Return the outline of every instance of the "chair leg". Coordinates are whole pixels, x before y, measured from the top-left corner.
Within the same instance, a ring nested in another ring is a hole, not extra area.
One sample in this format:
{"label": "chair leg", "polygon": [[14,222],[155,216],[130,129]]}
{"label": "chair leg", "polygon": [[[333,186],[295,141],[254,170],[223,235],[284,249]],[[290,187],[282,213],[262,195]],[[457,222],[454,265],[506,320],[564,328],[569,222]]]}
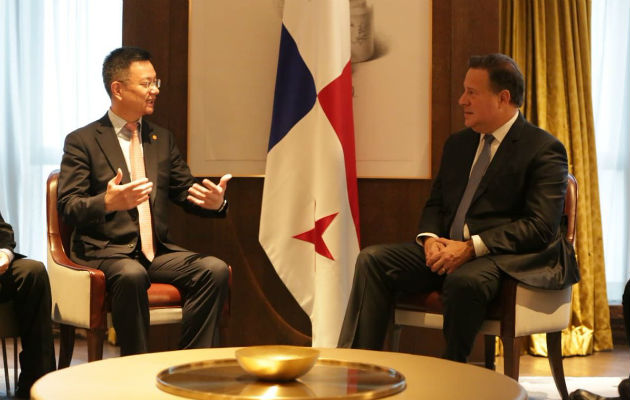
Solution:
{"label": "chair leg", "polygon": [[6,346],[6,342],[4,337],[2,337],[1,340],[2,344],[3,358],[3,362],[5,379],[6,389],[7,395],[10,395],[10,385],[8,367],[7,359],[6,352],[7,354]]}
{"label": "chair leg", "polygon": [[58,370],[69,366],[72,358],[75,338],[75,327],[68,325],[64,324],[60,324],[60,348],[58,366]]}
{"label": "chair leg", "polygon": [[103,349],[105,333],[105,330],[96,328],[97,329],[89,329],[87,332],[88,358],[88,362],[100,360],[103,358]]}
{"label": "chair leg", "polygon": [[495,361],[495,357],[496,337],[493,335],[484,335],[485,360],[485,368],[492,370],[496,369]]}
{"label": "chair leg", "polygon": [[556,332],[551,332],[546,334],[546,338],[549,362],[553,378],[558,391],[562,399],[565,400],[569,399],[563,368],[561,340],[561,331]]}
{"label": "chair leg", "polygon": [[14,346],[14,387],[17,388],[18,376],[18,347],[18,338],[14,336],[13,340]]}
{"label": "chair leg", "polygon": [[390,347],[391,345],[391,351],[395,352],[399,352],[400,338],[402,329],[402,325],[393,324],[393,328],[391,334]]}
{"label": "chair leg", "polygon": [[504,349],[504,375],[506,375],[517,381],[518,381],[519,375],[520,351],[521,351],[520,344],[520,338],[510,337],[501,337]]}

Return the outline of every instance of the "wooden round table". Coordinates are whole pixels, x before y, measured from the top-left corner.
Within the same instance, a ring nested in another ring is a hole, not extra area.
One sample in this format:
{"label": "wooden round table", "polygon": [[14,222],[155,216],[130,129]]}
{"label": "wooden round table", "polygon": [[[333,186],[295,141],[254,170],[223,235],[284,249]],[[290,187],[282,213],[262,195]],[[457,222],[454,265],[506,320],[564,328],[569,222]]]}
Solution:
{"label": "wooden round table", "polygon": [[[71,367],[47,374],[35,383],[31,391],[31,397],[36,400],[59,399],[69,400],[76,399],[108,400],[115,399],[184,399],[182,397],[164,392],[156,386],[156,377],[158,373],[167,368],[178,365],[209,360],[229,359],[235,357],[234,353],[237,348],[216,348],[208,349],[182,350],[112,358]],[[406,390],[386,398],[415,400],[420,399],[472,399],[496,400],[528,399],[525,390],[511,378],[477,366],[453,362],[437,358],[400,353],[347,349],[320,349],[320,358],[363,363],[374,364],[395,369],[406,377]]]}

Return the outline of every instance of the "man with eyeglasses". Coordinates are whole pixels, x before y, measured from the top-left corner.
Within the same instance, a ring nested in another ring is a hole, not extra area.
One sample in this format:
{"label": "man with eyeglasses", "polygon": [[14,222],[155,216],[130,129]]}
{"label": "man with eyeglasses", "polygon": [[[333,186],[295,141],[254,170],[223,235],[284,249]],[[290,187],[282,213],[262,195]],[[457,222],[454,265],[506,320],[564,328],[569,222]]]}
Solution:
{"label": "man with eyeglasses", "polygon": [[75,262],[103,270],[107,288],[111,296],[112,318],[122,356],[146,352],[149,317],[147,290],[152,282],[173,284],[182,292],[184,299],[180,348],[210,347],[218,344],[218,321],[228,289],[228,268],[225,262],[215,257],[194,253],[174,244],[169,237],[167,223],[169,199],[189,212],[205,217],[224,217],[227,209],[225,194],[230,175],[223,176],[217,185],[206,179],[199,181],[194,178],[177,148],[173,133],[143,118],[153,113],[161,82],[157,77],[147,50],[131,47],[123,47],[112,51],[105,59],[103,65],[103,81],[112,105],[102,118],[71,133],[66,137],[58,184],[58,209],[66,223],[74,227],[71,243],[71,257]]}

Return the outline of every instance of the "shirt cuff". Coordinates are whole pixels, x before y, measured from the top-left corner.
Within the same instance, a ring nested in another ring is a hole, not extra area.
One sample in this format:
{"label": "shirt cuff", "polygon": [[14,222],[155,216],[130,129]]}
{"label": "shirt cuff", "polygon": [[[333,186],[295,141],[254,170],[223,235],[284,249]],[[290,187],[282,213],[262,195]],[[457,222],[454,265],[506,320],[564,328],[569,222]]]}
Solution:
{"label": "shirt cuff", "polygon": [[0,248],[0,252],[1,252],[5,253],[8,257],[9,261],[9,264],[11,264],[14,258],[14,253],[9,249],[4,248]]}
{"label": "shirt cuff", "polygon": [[489,250],[479,235],[472,235],[471,239],[473,243],[475,254],[476,257],[480,257],[489,254]]}
{"label": "shirt cuff", "polygon": [[415,240],[417,244],[418,244],[423,247],[423,238],[427,237],[438,238],[438,236],[432,233],[426,232],[425,232],[417,235]]}

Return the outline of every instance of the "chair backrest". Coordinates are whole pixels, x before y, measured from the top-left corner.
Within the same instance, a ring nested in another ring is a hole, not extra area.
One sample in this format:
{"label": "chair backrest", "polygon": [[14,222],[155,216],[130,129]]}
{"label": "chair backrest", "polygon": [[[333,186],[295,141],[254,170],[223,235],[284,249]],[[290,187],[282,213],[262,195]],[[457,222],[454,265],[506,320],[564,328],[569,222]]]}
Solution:
{"label": "chair backrest", "polygon": [[70,246],[70,240],[72,232],[72,228],[63,223],[63,219],[59,217],[57,209],[57,190],[59,174],[59,170],[53,170],[50,174],[47,180],[46,189],[46,198],[47,230],[48,242],[51,254],[55,258],[63,262],[71,262],[68,257]]}
{"label": "chair backrest", "polygon": [[567,228],[566,239],[575,247],[576,237],[577,213],[578,189],[576,178],[572,174],[568,174],[568,184],[565,196],[564,213],[567,217]]}

